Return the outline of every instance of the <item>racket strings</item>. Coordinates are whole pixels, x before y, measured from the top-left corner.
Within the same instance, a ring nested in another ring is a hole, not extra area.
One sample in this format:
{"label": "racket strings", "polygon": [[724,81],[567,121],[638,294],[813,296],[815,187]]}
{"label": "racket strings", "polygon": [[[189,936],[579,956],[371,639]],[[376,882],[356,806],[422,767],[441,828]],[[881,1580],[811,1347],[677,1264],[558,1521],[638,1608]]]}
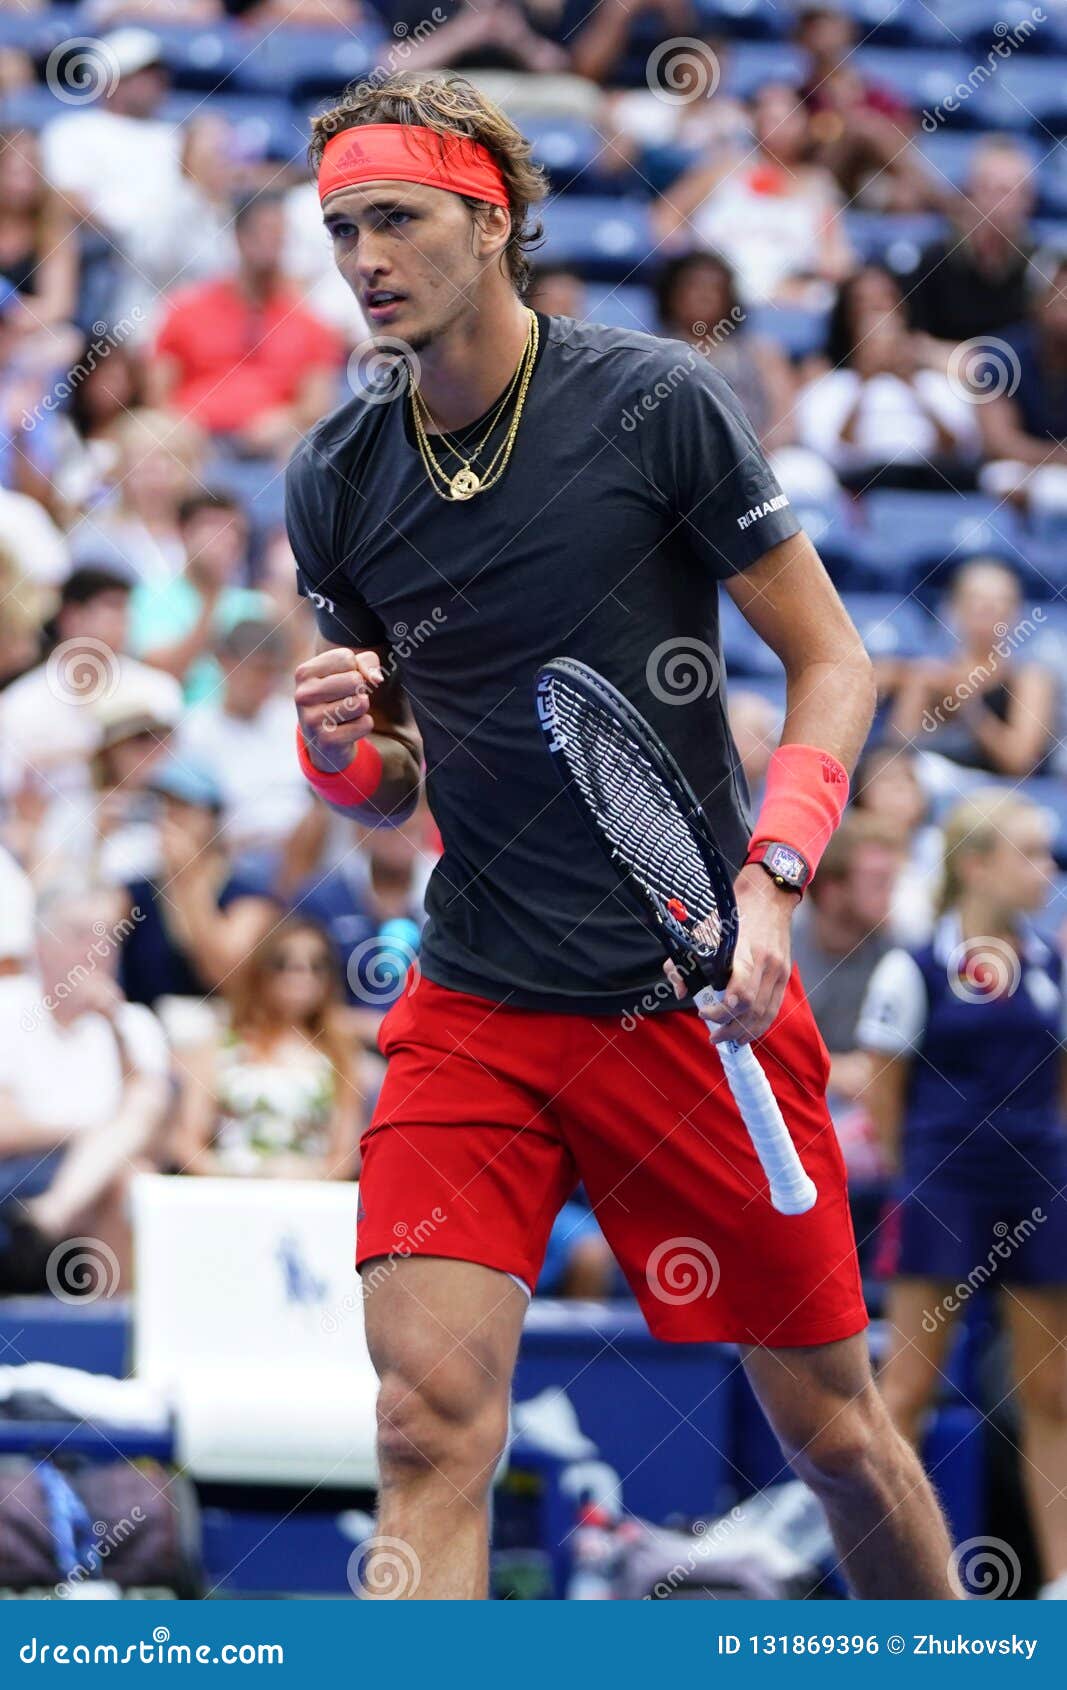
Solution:
{"label": "racket strings", "polygon": [[573,692],[553,678],[553,704],[567,765],[621,867],[637,878],[652,897],[664,924],[686,943],[714,953],[722,941],[723,927],[712,882],[692,835],[685,813],[657,770],[618,722],[584,695]]}

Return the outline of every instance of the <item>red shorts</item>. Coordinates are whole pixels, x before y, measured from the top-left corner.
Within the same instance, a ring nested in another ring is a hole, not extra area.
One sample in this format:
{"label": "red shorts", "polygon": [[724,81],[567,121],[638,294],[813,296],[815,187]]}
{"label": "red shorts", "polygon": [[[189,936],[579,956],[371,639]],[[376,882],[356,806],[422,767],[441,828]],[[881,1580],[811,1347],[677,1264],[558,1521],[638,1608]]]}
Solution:
{"label": "red shorts", "polygon": [[824,1101],[829,1061],[795,970],[771,1033],[755,1045],[803,1162],[818,1188],[818,1202],[803,1216],[781,1216],[771,1207],[763,1174],[703,1025],[694,1012],[672,1011],[636,1019],[521,1010],[421,980],[388,1011],[378,1041],[389,1065],[374,1118],[364,1137],[356,1261],[413,1253],[472,1261],[536,1284],[554,1217],[580,1180],[655,1337],[675,1341],[730,1341],[771,1346],[808,1346],[854,1335],[867,1325],[847,1198],[844,1164]]}

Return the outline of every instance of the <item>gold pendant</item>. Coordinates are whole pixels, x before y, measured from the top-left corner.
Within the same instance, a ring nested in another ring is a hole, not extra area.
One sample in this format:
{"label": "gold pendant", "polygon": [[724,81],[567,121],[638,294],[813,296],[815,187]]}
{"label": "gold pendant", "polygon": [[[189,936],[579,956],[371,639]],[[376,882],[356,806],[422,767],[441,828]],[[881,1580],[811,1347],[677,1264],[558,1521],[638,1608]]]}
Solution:
{"label": "gold pendant", "polygon": [[453,476],[450,483],[450,495],[453,500],[465,500],[471,497],[479,491],[481,485],[480,478],[469,467],[465,466]]}

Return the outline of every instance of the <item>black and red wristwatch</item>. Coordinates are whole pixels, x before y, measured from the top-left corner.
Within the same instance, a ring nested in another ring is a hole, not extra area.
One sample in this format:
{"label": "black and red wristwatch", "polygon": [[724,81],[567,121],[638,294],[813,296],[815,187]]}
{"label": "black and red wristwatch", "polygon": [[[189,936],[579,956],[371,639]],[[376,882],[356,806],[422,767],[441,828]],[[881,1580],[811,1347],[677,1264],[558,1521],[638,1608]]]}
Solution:
{"label": "black and red wristwatch", "polygon": [[783,842],[762,840],[751,845],[744,865],[758,864],[781,890],[787,890],[801,897],[812,876],[811,868],[804,856],[794,847]]}

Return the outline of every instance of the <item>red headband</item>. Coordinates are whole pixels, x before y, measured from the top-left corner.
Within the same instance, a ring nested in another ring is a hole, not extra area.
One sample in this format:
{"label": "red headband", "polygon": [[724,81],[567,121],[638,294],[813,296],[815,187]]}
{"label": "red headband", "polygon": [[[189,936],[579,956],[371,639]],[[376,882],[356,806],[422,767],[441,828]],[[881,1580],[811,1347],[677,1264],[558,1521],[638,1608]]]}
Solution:
{"label": "red headband", "polygon": [[327,142],[318,173],[319,202],[340,189],[372,181],[410,181],[507,207],[508,195],[500,169],[484,146],[466,137],[452,134],[442,135],[426,127],[395,124],[373,124],[343,131]]}

